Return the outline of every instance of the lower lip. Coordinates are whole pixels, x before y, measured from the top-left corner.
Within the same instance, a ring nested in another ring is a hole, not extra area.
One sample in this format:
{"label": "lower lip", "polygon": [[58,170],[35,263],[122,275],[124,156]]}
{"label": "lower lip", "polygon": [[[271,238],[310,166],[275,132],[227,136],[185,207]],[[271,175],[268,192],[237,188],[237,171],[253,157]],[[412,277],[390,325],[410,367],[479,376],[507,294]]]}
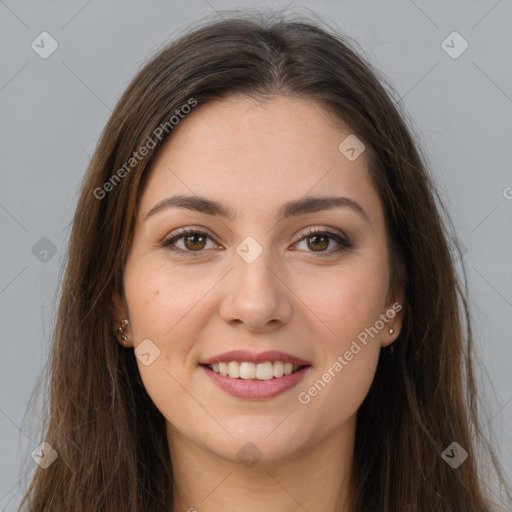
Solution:
{"label": "lower lip", "polygon": [[201,367],[218,387],[235,397],[246,399],[265,399],[274,397],[290,389],[298,384],[312,367],[307,366],[289,375],[271,379],[267,381],[236,379],[225,376],[215,372],[204,366]]}

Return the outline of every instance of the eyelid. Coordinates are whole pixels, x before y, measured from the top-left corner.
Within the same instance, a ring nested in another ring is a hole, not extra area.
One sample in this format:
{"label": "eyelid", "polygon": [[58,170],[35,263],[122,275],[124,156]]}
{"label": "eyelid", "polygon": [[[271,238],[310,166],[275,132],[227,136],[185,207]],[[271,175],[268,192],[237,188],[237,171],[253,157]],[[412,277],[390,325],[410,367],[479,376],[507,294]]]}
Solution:
{"label": "eyelid", "polygon": [[295,243],[302,240],[303,238],[317,234],[324,234],[340,239],[345,243],[349,243],[348,237],[342,232],[338,233],[333,231],[328,227],[316,226],[310,226],[312,227],[304,228],[300,233],[300,238],[297,239]]}
{"label": "eyelid", "polygon": [[164,239],[159,245],[172,251],[177,252],[188,255],[199,255],[205,251],[204,249],[200,251],[186,251],[182,249],[170,247],[174,244],[170,243],[174,240],[179,240],[189,235],[194,234],[198,234],[204,236],[208,238],[214,242],[217,247],[218,245],[214,238],[205,228],[201,228],[192,226],[186,226],[182,228],[179,228],[164,238]]}
{"label": "eyelid", "polygon": [[304,229],[301,231],[300,236],[294,243],[294,245],[314,235],[323,235],[332,240],[338,245],[336,248],[325,251],[306,251],[309,253],[318,258],[326,257],[337,255],[345,251],[354,247],[354,245],[350,240],[343,232],[339,233],[332,230],[326,227],[313,226]]}
{"label": "eyelid", "polygon": [[[338,244],[337,248],[326,251],[307,251],[318,257],[332,255],[344,250],[352,247],[353,245],[346,235],[337,233],[326,227],[314,226],[302,229],[299,236],[293,244],[294,245],[315,234],[322,234],[333,240]],[[207,251],[204,249],[197,251],[190,251],[172,247],[172,240],[179,240],[188,235],[193,234],[203,235],[213,241],[218,249],[218,245],[213,236],[209,234],[206,229],[192,226],[188,226],[178,229],[165,238],[159,245],[172,251],[183,254],[187,256],[199,256]]]}

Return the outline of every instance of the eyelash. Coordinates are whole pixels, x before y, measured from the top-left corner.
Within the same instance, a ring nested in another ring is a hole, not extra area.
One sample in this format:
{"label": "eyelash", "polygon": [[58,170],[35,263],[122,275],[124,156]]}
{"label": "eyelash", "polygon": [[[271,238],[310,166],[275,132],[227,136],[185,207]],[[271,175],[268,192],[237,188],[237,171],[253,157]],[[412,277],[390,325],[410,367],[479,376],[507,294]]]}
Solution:
{"label": "eyelash", "polygon": [[[328,257],[341,252],[352,247],[352,243],[336,234],[329,231],[322,230],[319,228],[309,228],[301,232],[301,238],[295,243],[298,243],[309,237],[320,235],[324,235],[339,244],[340,246],[330,251],[319,251],[321,252],[309,251],[316,257]],[[163,241],[160,245],[176,253],[181,253],[187,257],[196,257],[201,255],[204,251],[204,249],[197,251],[192,251],[174,248],[171,246],[179,240],[187,236],[194,235],[200,235],[211,239],[211,237],[205,232],[189,227],[181,229],[171,237]]]}

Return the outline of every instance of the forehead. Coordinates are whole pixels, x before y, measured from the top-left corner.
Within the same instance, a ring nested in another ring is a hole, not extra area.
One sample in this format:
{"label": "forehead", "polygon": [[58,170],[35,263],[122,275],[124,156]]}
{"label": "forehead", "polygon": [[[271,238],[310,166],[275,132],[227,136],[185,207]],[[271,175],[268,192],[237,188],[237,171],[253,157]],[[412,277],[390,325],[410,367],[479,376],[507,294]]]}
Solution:
{"label": "forehead", "polygon": [[140,207],[141,214],[147,213],[155,203],[171,194],[195,194],[216,199],[230,206],[241,215],[248,212],[277,210],[282,203],[308,195],[318,196],[340,194],[365,203],[370,215],[379,216],[378,196],[369,178],[365,151],[352,162],[340,151],[339,146],[350,134],[350,129],[343,129],[326,109],[314,101],[280,96],[263,100],[234,96],[200,105],[176,126],[154,161],[147,180]]}

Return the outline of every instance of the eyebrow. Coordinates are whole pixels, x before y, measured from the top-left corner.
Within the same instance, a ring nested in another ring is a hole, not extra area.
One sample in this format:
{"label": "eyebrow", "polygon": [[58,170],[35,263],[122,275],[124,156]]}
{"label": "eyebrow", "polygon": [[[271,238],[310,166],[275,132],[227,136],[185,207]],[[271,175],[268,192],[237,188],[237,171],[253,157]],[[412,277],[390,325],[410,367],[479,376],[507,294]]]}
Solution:
{"label": "eyebrow", "polygon": [[[358,203],[350,198],[338,196],[308,196],[298,200],[294,200],[284,203],[280,209],[277,216],[277,222],[285,219],[299,216],[304,214],[337,208],[350,208],[361,216],[372,226],[369,216],[362,206]],[[145,220],[157,213],[169,208],[177,207],[225,218],[232,220],[236,217],[236,210],[231,209],[214,200],[199,196],[181,195],[175,195],[159,201],[146,215]]]}

